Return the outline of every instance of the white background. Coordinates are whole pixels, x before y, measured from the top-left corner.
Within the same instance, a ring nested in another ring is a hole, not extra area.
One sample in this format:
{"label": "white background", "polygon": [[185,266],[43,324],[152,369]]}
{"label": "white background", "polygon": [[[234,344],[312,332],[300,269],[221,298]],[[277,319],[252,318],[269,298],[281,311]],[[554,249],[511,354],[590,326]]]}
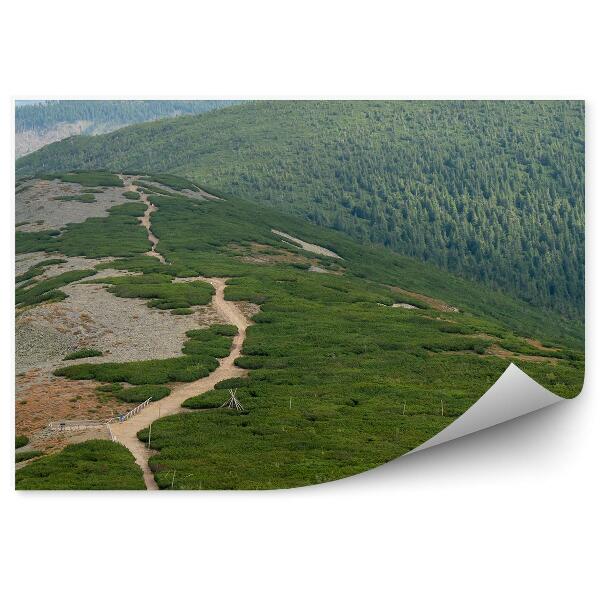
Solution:
{"label": "white background", "polygon": [[[1,10],[2,96],[2,258],[2,425],[1,536],[4,598],[43,598],[277,598],[585,598],[598,597],[599,490],[600,386],[598,375],[598,249],[599,227],[595,202],[598,124],[598,33],[591,2],[520,1],[316,2],[239,2],[38,1],[3,2]],[[169,98],[571,98],[587,100],[587,378],[585,390],[578,399],[345,481],[300,490],[262,493],[14,493],[13,488],[13,264],[13,102],[14,97]]]}

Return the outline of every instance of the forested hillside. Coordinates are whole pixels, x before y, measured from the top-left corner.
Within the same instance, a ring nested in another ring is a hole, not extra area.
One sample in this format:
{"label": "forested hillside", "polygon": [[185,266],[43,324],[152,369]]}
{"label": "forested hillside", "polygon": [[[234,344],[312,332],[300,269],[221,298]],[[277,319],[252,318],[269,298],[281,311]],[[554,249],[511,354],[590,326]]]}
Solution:
{"label": "forested hillside", "polygon": [[227,193],[245,197],[306,217],[315,223],[345,231],[359,240],[380,244],[521,297],[535,305],[551,307],[571,317],[581,318],[584,304],[584,106],[582,102],[367,102],[263,102],[247,103],[206,114],[131,126],[104,136],[70,138],[17,161],[17,176],[76,168],[103,167],[118,170],[136,169],[174,172],[192,177]]}

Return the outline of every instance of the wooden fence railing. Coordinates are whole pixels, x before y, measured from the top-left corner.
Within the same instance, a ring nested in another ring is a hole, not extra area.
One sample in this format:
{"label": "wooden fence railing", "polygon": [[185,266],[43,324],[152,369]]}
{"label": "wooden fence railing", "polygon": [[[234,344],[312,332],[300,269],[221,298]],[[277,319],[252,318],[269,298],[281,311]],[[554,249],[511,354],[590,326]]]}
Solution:
{"label": "wooden fence railing", "polygon": [[109,422],[106,422],[106,426],[111,440],[113,442],[118,442],[118,441],[111,429]]}
{"label": "wooden fence railing", "polygon": [[128,412],[124,415],[120,415],[119,417],[114,417],[105,422],[107,424],[120,422],[124,422],[133,416],[137,414],[147,406],[152,399],[150,396],[149,398]]}
{"label": "wooden fence railing", "polygon": [[105,421],[95,420],[66,420],[50,422],[45,430],[52,436],[52,432],[57,432],[78,430],[87,429],[100,428],[107,427],[112,442],[117,440],[110,426],[111,423],[115,423],[124,422],[144,409],[151,401],[153,397],[150,397],[123,415],[109,419]]}
{"label": "wooden fence railing", "polygon": [[91,428],[99,428],[105,425],[105,421],[91,420],[64,420],[60,421],[55,421],[48,424],[49,429],[62,431],[63,430],[73,430]]}

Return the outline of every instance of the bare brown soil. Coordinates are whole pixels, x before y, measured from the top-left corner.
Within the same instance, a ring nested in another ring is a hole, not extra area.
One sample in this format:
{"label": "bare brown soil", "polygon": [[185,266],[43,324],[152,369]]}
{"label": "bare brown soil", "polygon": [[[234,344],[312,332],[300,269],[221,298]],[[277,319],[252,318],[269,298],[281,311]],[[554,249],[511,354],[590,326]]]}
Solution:
{"label": "bare brown soil", "polygon": [[292,242],[296,245],[307,251],[312,253],[330,257],[335,258],[341,258],[339,255],[332,251],[323,247],[305,241],[278,230],[272,229],[271,231],[275,234],[281,237],[286,241]]}
{"label": "bare brown soil", "polygon": [[550,347],[546,346],[539,341],[535,339],[531,338],[525,338],[525,341],[531,345],[532,346],[540,350],[547,351],[555,352],[559,351],[559,349],[554,347]]}
{"label": "bare brown soil", "polygon": [[317,273],[336,275],[343,275],[345,269],[341,269],[337,271],[323,268],[319,263],[319,259],[307,257],[289,250],[280,249],[270,245],[252,242],[247,245],[231,244],[228,247],[236,253],[238,258],[242,262],[252,264],[263,264],[267,265],[276,264],[297,264],[310,265],[308,270]]}
{"label": "bare brown soil", "polygon": [[296,264],[312,264],[308,258],[283,249],[276,249],[272,246],[251,242],[248,246],[244,246],[237,244],[230,244],[229,248],[238,253],[238,257],[241,262],[256,264],[277,264],[281,263]]}
{"label": "bare brown soil", "polygon": [[31,437],[39,431],[43,429],[52,421],[75,419],[107,420],[113,416],[130,409],[132,405],[120,402],[112,398],[102,401],[95,390],[99,383],[87,381],[74,381],[56,378],[46,372],[34,369],[17,377],[18,398],[15,409],[16,415],[16,433]]}
{"label": "bare brown soil", "polygon": [[[557,364],[560,359],[553,357],[549,357],[523,354],[511,351],[504,348],[497,344],[491,344],[485,351],[485,355],[490,356],[495,356],[509,360],[520,360],[526,362],[544,362],[553,364]],[[439,354],[454,355],[472,355],[477,353],[471,350],[448,350],[440,352],[427,352],[431,355]],[[498,339],[486,333],[478,333],[476,334],[469,334],[468,337],[484,339]]]}
{"label": "bare brown soil", "polygon": [[311,272],[334,275],[339,276],[343,275],[345,270],[333,271],[313,264],[309,269],[310,273]]}
{"label": "bare brown soil", "polygon": [[486,354],[497,356],[509,359],[516,359],[528,362],[548,362],[557,365],[559,358],[523,354],[514,352],[507,350],[496,344],[493,344],[486,349]]}
{"label": "bare brown soil", "polygon": [[246,319],[250,319],[256,314],[260,311],[260,306],[256,304],[250,302],[244,301],[237,301],[235,304],[244,316]]}
{"label": "bare brown soil", "polygon": [[433,309],[442,312],[459,312],[457,308],[452,306],[441,300],[417,293],[409,291],[399,287],[390,286],[391,290],[423,302],[430,306]]}

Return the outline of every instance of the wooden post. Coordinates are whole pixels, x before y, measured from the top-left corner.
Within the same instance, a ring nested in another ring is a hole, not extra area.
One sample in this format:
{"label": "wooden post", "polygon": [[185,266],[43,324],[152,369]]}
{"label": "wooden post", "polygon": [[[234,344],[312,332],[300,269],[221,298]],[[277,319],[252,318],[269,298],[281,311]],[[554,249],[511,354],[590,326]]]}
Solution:
{"label": "wooden post", "polygon": [[172,489],[173,489],[174,483],[175,478],[176,470],[174,470],[172,479],[171,488]]}
{"label": "wooden post", "polygon": [[240,402],[238,401],[236,396],[237,388],[235,389],[229,389],[230,399],[223,404],[220,408],[226,408],[235,409],[239,411],[243,411],[244,409]]}
{"label": "wooden post", "polygon": [[444,414],[444,408],[443,399],[440,399],[441,403],[441,416],[445,415]]}

